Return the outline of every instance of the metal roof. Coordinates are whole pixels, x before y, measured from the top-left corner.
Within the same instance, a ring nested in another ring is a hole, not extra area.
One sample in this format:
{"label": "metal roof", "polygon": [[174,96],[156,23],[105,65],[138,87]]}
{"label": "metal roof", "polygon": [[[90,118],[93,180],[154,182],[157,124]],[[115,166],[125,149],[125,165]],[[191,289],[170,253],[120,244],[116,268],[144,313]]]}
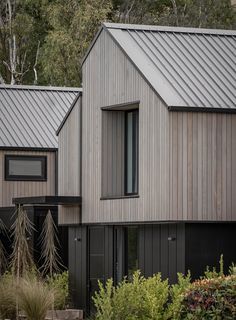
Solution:
{"label": "metal roof", "polygon": [[32,148],[54,149],[58,147],[58,142],[56,134],[57,129],[65,115],[81,90],[80,88],[53,87],[6,85],[0,85],[0,148]]}
{"label": "metal roof", "polygon": [[204,110],[224,111],[235,112],[236,108],[236,31],[228,30],[202,29],[135,25],[104,23],[103,28],[108,31],[115,41],[120,47],[170,109],[174,110],[187,108],[194,110],[197,108]]}

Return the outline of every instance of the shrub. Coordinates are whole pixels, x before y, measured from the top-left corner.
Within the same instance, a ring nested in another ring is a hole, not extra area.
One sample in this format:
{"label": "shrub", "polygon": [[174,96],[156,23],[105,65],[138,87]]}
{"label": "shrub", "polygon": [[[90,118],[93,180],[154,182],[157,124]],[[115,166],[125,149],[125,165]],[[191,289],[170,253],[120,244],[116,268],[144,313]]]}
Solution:
{"label": "shrub", "polygon": [[178,283],[175,284],[169,287],[169,295],[170,297],[168,305],[166,306],[166,310],[164,318],[165,320],[174,319],[180,319],[181,314],[182,304],[186,290],[190,288],[191,282],[190,272],[189,271],[186,277],[182,274],[178,272]]}
{"label": "shrub", "polygon": [[146,279],[140,275],[140,271],[134,272],[133,280],[129,283],[126,278],[115,288],[111,279],[107,281],[105,288],[100,282],[99,284],[100,292],[95,294],[94,301],[97,311],[95,319],[100,320],[120,320],[149,319],[162,320],[164,315],[165,305],[168,300],[168,280],[162,281],[160,273],[158,274]]}
{"label": "shrub", "polygon": [[21,279],[18,291],[18,296],[19,306],[22,311],[26,314],[28,320],[44,320],[48,309],[51,309],[54,303],[54,294],[53,290],[48,287],[45,283],[34,278],[26,280],[27,279]]}
{"label": "shrub", "polygon": [[205,319],[236,319],[236,275],[225,276],[223,275],[216,278],[208,279],[208,278],[199,280],[194,282],[186,293],[183,300],[183,304],[181,314],[181,319],[192,319],[196,320]]}
{"label": "shrub", "polygon": [[49,288],[53,289],[55,293],[55,297],[54,308],[59,310],[65,308],[68,302],[69,295],[68,282],[68,271],[64,271],[63,273],[59,274],[55,274],[51,277],[48,276],[46,279],[47,285],[48,283]]}
{"label": "shrub", "polygon": [[14,278],[11,273],[5,273],[0,279],[0,318],[3,319],[11,319],[15,318],[16,310],[16,288]]}

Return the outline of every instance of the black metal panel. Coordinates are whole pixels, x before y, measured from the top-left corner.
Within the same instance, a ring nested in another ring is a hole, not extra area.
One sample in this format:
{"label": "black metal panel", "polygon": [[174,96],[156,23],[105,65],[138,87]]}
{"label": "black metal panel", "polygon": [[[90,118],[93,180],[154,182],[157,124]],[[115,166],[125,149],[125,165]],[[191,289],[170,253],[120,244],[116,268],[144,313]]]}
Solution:
{"label": "black metal panel", "polygon": [[185,259],[184,250],[184,224],[174,224],[168,223],[170,224],[143,225],[139,226],[139,267],[143,273],[146,277],[151,276],[155,273],[161,272],[163,278],[169,278],[170,283],[176,282],[177,278],[177,272],[184,272],[184,257]]}
{"label": "black metal panel", "polygon": [[160,253],[161,269],[162,277],[164,278],[168,278],[169,274],[169,255],[168,236],[169,234],[168,229],[168,224],[164,224],[160,226],[160,230],[161,234],[160,233],[161,241],[161,253]]}
{"label": "black metal panel", "polygon": [[151,225],[146,225],[145,228],[145,235],[144,246],[145,250],[144,254],[145,260],[145,276],[148,277],[153,275],[153,226]]}
{"label": "black metal panel", "polygon": [[81,203],[81,197],[79,196],[36,196],[34,197],[25,197],[13,198],[12,201],[13,204],[19,204],[23,205],[28,204],[37,205],[41,204],[48,205],[80,205]]}
{"label": "black metal panel", "polygon": [[232,262],[236,262],[236,248],[235,243],[236,227],[236,223],[196,223],[194,224],[186,224],[186,271],[189,269],[191,272],[193,279],[197,278],[202,275],[205,270],[207,265],[210,266],[218,266],[219,264],[220,255],[223,254],[224,256],[224,260],[225,272],[228,268]]}
{"label": "black metal panel", "polygon": [[160,225],[153,225],[153,248],[152,252],[153,258],[153,268],[152,273],[156,273],[160,271],[161,271],[161,255],[160,257],[161,247],[160,230]]}
{"label": "black metal panel", "polygon": [[168,243],[168,276],[170,283],[175,283],[177,280],[177,235],[176,228],[177,228],[176,224],[169,224],[168,227],[168,235],[167,239]]}
{"label": "black metal panel", "polygon": [[76,308],[80,308],[86,311],[87,303],[87,283],[86,279],[87,271],[87,256],[86,252],[87,240],[87,227],[79,226],[74,227],[69,227],[68,239],[69,243],[68,251],[69,255],[69,271],[70,293],[72,306]]}

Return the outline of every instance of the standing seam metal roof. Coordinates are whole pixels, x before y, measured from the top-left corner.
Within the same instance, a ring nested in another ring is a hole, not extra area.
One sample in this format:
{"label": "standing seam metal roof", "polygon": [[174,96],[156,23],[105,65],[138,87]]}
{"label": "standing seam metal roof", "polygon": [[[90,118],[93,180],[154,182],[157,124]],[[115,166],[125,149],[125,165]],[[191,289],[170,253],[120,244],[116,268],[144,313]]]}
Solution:
{"label": "standing seam metal roof", "polygon": [[36,148],[53,149],[58,148],[58,140],[56,135],[56,131],[62,120],[77,96],[82,90],[79,88],[27,86],[20,86],[0,85],[0,148],[8,147],[17,148]]}
{"label": "standing seam metal roof", "polygon": [[125,53],[170,109],[176,110],[180,108],[189,108],[193,109],[200,108],[203,110],[235,111],[236,107],[236,31],[228,30],[200,29],[167,27],[104,23],[103,28],[108,31],[112,37]]}

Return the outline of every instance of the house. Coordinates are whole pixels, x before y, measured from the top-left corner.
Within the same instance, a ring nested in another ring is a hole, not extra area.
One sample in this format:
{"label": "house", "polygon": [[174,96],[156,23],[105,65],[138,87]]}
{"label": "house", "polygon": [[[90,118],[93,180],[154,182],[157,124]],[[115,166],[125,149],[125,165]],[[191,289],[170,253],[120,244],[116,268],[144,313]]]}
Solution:
{"label": "house", "polygon": [[204,273],[206,265],[213,266],[218,263],[220,254],[224,253],[225,269],[236,259],[235,235],[236,231],[236,31],[131,25],[104,23],[91,45],[83,61],[83,95],[70,111],[57,132],[59,139],[59,196],[82,196],[81,205],[61,205],[59,209],[59,223],[69,226],[69,266],[73,298],[77,306],[89,310],[91,306],[91,297],[97,288],[97,280],[104,281],[112,276],[116,283],[125,275],[130,277],[135,269],[139,268],[146,277],[159,271],[172,282],[176,282],[176,273],[191,270],[193,279]]}
{"label": "house", "polygon": [[[15,86],[1,85],[0,88],[0,217],[9,228],[13,221],[13,215],[16,203],[24,205],[38,232],[34,232],[33,237],[36,259],[39,255],[38,245],[38,239],[46,212],[50,209],[57,223],[57,205],[54,198],[57,194],[58,141],[55,132],[80,90],[76,88],[64,88],[32,86]],[[67,243],[67,230],[60,228],[59,234],[65,243]],[[67,264],[67,250],[62,250],[61,252],[64,263]]]}

